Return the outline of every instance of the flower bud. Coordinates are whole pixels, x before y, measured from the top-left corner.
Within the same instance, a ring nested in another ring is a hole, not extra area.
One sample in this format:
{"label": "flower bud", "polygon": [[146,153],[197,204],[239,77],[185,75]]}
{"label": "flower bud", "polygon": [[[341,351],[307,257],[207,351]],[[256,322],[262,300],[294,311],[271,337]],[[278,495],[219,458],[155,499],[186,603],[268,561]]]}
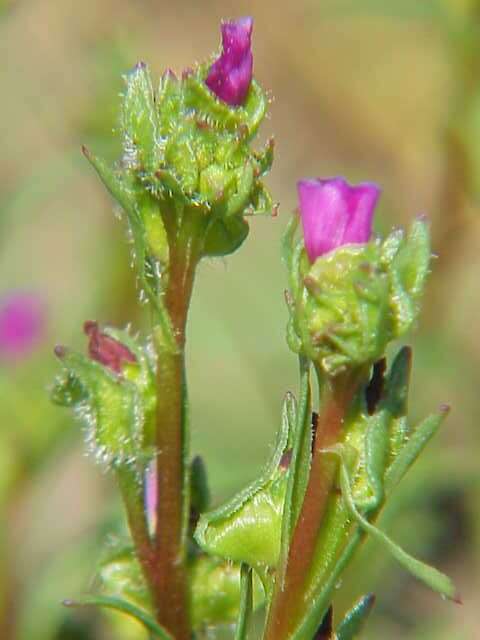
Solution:
{"label": "flower bud", "polygon": [[383,356],[388,342],[403,335],[414,325],[419,313],[419,304],[428,271],[430,248],[428,226],[424,218],[418,218],[407,235],[399,230],[393,232],[383,241],[370,239],[373,210],[379,194],[378,188],[370,183],[351,188],[343,179],[338,178],[331,180],[308,180],[299,182],[300,207],[304,238],[295,245],[294,238],[297,220],[290,226],[285,245],[286,259],[290,273],[290,290],[287,295],[290,317],[287,335],[290,348],[313,361],[325,374],[333,376],[346,369],[370,365]]}
{"label": "flower bud", "polygon": [[220,56],[211,66],[205,82],[211,91],[221,100],[232,106],[238,106],[244,103],[251,84],[253,67],[253,58],[251,50],[251,36],[253,24],[252,18],[247,17],[234,21],[224,22],[221,27],[222,35],[222,52]]}
{"label": "flower bud", "polygon": [[58,404],[72,408],[77,416],[84,422],[87,430],[87,442],[98,461],[114,467],[136,463],[140,482],[142,472],[152,458],[155,427],[156,391],[155,386],[156,362],[148,346],[142,346],[126,332],[108,327],[101,332],[96,322],[86,322],[84,329],[89,338],[89,357],[60,346],[54,350],[65,370],[57,379],[52,390],[52,399]]}
{"label": "flower bud", "polygon": [[302,223],[305,246],[309,258],[312,263],[319,257],[341,246],[349,244],[364,244],[370,240],[374,211],[380,192],[379,188],[371,183],[364,183],[357,186],[350,186],[341,176],[330,179],[308,179],[299,181],[297,186],[300,204],[300,212]]}
{"label": "flower bud", "polygon": [[119,130],[123,149],[121,160],[113,168],[86,150],[85,154],[110,192],[124,211],[132,242],[134,259],[139,275],[139,285],[149,301],[155,303],[167,286],[171,255],[176,253],[176,244],[195,246],[196,258],[227,255],[236,250],[247,237],[249,229],[245,215],[271,214],[275,206],[261,179],[270,169],[273,158],[273,145],[270,140],[263,150],[254,150],[251,144],[267,111],[268,97],[252,76],[253,61],[250,46],[252,18],[222,24],[223,52],[217,60],[196,65],[178,77],[169,69],[164,73],[157,90],[146,63],[138,63],[125,77],[126,87],[123,97]]}
{"label": "flower bud", "polygon": [[98,323],[94,321],[86,321],[84,324],[84,333],[89,337],[88,349],[88,353],[91,359],[98,362],[110,369],[117,374],[122,373],[122,365],[129,362],[136,363],[136,357],[127,347],[117,340],[99,330]]}

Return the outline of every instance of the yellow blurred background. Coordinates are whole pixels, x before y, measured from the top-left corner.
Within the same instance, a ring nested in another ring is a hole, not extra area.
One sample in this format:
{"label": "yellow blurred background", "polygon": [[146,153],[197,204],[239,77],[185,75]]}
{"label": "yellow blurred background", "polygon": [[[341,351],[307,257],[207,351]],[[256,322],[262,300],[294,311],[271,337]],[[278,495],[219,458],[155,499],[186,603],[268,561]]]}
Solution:
{"label": "yellow blurred background", "polygon": [[447,401],[453,408],[451,416],[398,493],[398,499],[382,520],[394,539],[454,577],[463,599],[463,607],[444,602],[408,577],[373,545],[367,545],[338,589],[338,612],[367,590],[378,593],[377,606],[364,636],[370,639],[469,640],[480,638],[478,611],[480,584],[479,366],[480,186],[480,5],[479,0],[299,0],[295,2],[160,0],[0,0],[0,293],[16,289],[35,291],[46,301],[48,331],[39,349],[22,363],[0,363],[0,640],[103,640],[144,637],[137,629],[114,617],[62,609],[60,602],[89,588],[102,543],[122,516],[111,477],[86,456],[80,426],[63,410],[49,405],[48,390],[57,368],[51,349],[56,342],[84,348],[81,326],[85,319],[147,329],[143,312],[137,302],[124,230],[112,214],[112,202],[79,151],[82,143],[113,161],[120,150],[112,131],[117,123],[122,74],[143,59],[158,77],[167,66],[178,72],[218,48],[220,18],[251,14],[254,18],[255,76],[272,94],[271,116],[263,126],[263,136],[276,135],[276,159],[268,184],[281,209],[278,218],[252,220],[250,236],[240,252],[226,260],[206,261],[200,268],[190,319],[189,370],[194,451],[205,455],[215,501],[226,497],[254,477],[269,452],[285,390],[296,391],[296,362],[285,343],[284,273],[279,256],[279,239],[295,201],[295,183],[298,177],[344,175],[351,181],[372,180],[382,185],[383,195],[376,222],[378,232],[403,223],[422,212],[432,219],[435,259],[420,328],[409,340],[415,352],[411,407],[413,420]]}

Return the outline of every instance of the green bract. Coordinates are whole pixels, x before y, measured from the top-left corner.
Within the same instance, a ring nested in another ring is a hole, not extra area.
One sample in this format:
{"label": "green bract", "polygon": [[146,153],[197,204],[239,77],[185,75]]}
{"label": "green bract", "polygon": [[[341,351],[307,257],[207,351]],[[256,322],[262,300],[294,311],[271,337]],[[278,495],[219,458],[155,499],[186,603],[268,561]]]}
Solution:
{"label": "green bract", "polygon": [[295,409],[293,397],[289,394],[285,401],[282,424],[277,437],[277,442],[271,458],[259,478],[248,486],[230,501],[214,511],[208,512],[201,516],[195,534],[195,538],[200,547],[208,553],[237,562],[244,562],[263,572],[263,568],[276,566],[280,551],[283,509],[286,493],[295,417]]}
{"label": "green bract", "polygon": [[136,356],[136,363],[126,363],[120,376],[109,369],[83,355],[63,348],[57,352],[64,366],[64,373],[58,377],[52,390],[52,398],[58,404],[74,408],[77,415],[85,422],[87,429],[87,441],[93,452],[99,461],[115,466],[138,462],[146,464],[153,451],[155,401],[155,365],[154,358],[148,347],[142,347],[125,331],[108,328],[104,332],[126,346]]}
{"label": "green bract", "polygon": [[311,359],[328,375],[335,375],[345,369],[371,364],[382,356],[388,343],[406,333],[414,324],[418,316],[420,299],[429,267],[430,249],[428,226],[424,219],[416,219],[407,235],[401,230],[393,231],[384,242],[373,241],[365,245],[345,245],[318,258],[312,265],[303,248],[303,240],[294,246],[295,221],[288,229],[285,245],[286,259],[290,274],[290,291],[288,297],[290,315],[288,341],[291,348]]}

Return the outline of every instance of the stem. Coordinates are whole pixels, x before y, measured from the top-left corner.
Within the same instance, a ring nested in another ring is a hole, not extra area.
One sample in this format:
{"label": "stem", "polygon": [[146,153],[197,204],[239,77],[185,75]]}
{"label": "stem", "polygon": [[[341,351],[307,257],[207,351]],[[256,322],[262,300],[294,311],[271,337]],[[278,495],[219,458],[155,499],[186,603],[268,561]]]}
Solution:
{"label": "stem", "polygon": [[143,494],[134,470],[127,469],[123,469],[118,472],[117,477],[127,513],[127,518],[129,527],[136,550],[137,557],[141,565],[148,584],[152,588],[155,582],[155,558],[148,530],[148,524],[144,506]]}
{"label": "stem", "polygon": [[188,309],[192,291],[195,269],[200,256],[198,234],[191,226],[192,220],[189,216],[184,221],[170,247],[169,283],[165,295],[165,305],[168,311],[176,340],[176,349],[166,344],[159,329],[155,335],[157,352],[157,382],[156,439],[157,499],[156,530],[153,543],[155,560],[155,573],[152,593],[157,619],[177,640],[190,640],[190,633],[186,597],[186,579],[185,552],[186,525],[189,508],[189,479],[188,474],[186,420],[185,334]]}
{"label": "stem", "polygon": [[323,386],[321,392],[322,399],[321,404],[322,410],[319,415],[317,429],[314,438],[312,460],[308,484],[299,517],[295,527],[289,549],[283,584],[281,580],[276,581],[274,596],[267,623],[266,640],[281,640],[289,638],[299,620],[303,615],[303,593],[314,555],[325,512],[338,467],[335,457],[324,452],[326,448],[333,446],[340,438],[342,426],[348,408],[358,386],[357,376],[346,374],[327,381]]}

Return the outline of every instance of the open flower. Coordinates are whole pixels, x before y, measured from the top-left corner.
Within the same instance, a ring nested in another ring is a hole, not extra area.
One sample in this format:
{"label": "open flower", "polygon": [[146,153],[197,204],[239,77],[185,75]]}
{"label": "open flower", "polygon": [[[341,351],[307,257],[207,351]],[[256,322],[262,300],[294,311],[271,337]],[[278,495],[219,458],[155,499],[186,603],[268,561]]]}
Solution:
{"label": "open flower", "polygon": [[117,340],[106,334],[101,332],[97,322],[93,321],[86,321],[84,324],[84,333],[89,337],[88,349],[88,353],[91,359],[97,361],[119,375],[122,371],[122,365],[127,362],[133,363],[136,362],[136,357],[127,347]]}
{"label": "open flower", "polygon": [[368,242],[371,236],[373,215],[380,192],[379,188],[373,183],[363,183],[356,186],[350,186],[341,176],[329,179],[308,179],[300,180],[297,185],[305,246],[309,258],[312,263],[320,256],[343,245],[350,244],[363,244]]}
{"label": "open flower", "polygon": [[238,106],[243,104],[247,95],[252,78],[253,60],[251,49],[251,37],[253,22],[252,17],[246,17],[238,20],[225,22],[221,24],[222,38],[222,52],[220,56],[212,65],[205,81],[210,90],[219,98],[231,106]]}
{"label": "open flower", "polygon": [[35,348],[43,336],[45,324],[45,311],[43,302],[37,294],[15,291],[6,295],[0,299],[0,359],[17,360],[27,357]]}

